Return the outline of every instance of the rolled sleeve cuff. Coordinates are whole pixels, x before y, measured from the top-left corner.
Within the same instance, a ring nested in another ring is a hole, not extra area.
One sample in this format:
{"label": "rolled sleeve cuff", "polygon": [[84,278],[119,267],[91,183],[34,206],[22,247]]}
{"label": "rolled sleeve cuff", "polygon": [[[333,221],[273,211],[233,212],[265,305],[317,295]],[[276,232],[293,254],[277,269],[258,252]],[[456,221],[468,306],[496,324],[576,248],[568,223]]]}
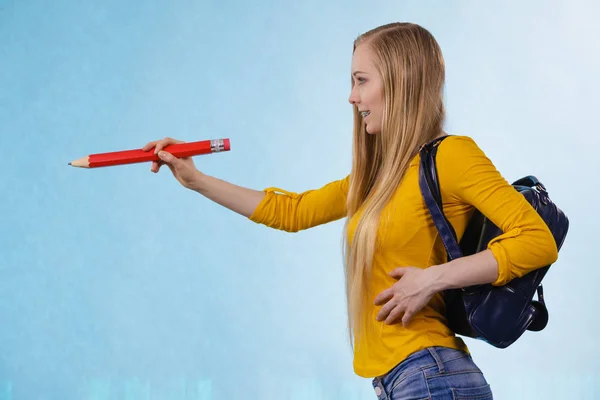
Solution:
{"label": "rolled sleeve cuff", "polygon": [[500,286],[504,285],[514,278],[512,263],[507,252],[502,243],[503,240],[515,237],[521,233],[521,229],[517,228],[496,237],[489,242],[487,248],[492,251],[492,253],[498,264],[498,278],[491,284],[494,286]]}

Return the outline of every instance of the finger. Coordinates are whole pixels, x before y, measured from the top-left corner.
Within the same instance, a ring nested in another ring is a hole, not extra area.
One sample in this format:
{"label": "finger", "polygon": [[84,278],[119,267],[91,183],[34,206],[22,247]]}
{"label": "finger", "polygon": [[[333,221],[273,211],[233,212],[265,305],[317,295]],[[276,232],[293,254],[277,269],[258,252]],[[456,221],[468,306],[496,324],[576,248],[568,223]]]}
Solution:
{"label": "finger", "polygon": [[376,305],[381,305],[383,304],[393,297],[393,293],[392,288],[388,288],[377,295],[374,301],[375,306]]}
{"label": "finger", "polygon": [[162,161],[157,161],[157,164],[156,171],[159,172],[161,167],[166,164]]}
{"label": "finger", "polygon": [[389,314],[397,305],[397,301],[394,300],[396,299],[392,299],[386,303],[381,309],[377,315],[376,319],[378,320],[376,321],[381,321],[387,318]]}
{"label": "finger", "polygon": [[392,309],[385,321],[386,324],[390,325],[394,323],[402,314],[403,313],[405,313],[405,307],[402,305],[398,305]]}
{"label": "finger", "polygon": [[148,151],[154,147],[159,142],[157,141],[152,141],[143,146],[142,149],[144,151]]}
{"label": "finger", "polygon": [[159,172],[161,166],[164,165],[164,162],[159,160],[160,161],[153,161],[151,167],[151,171],[156,173]]}
{"label": "finger", "polygon": [[169,164],[176,166],[180,160],[176,157],[171,154],[171,153],[165,151],[161,151],[157,154],[163,162]]}
{"label": "finger", "polygon": [[157,142],[155,147],[154,149],[154,153],[157,154],[165,147],[169,145],[168,141],[169,139],[168,137]]}
{"label": "finger", "polygon": [[402,319],[402,324],[404,327],[408,327],[409,324],[413,317],[415,313],[414,310],[407,309],[404,314],[404,315]]}
{"label": "finger", "polygon": [[155,154],[159,154],[157,153],[162,150],[166,147],[170,145],[175,144],[184,143],[184,141],[174,139],[169,137],[165,137],[165,138],[159,141],[156,145],[155,150]]}

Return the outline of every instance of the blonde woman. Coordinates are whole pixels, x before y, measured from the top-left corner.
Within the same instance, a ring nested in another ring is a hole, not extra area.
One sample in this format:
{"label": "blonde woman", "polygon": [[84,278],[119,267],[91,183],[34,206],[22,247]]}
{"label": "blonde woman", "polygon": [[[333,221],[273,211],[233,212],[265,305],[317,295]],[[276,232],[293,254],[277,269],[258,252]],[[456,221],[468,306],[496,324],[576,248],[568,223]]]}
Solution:
{"label": "blonde woman", "polygon": [[181,142],[170,138],[148,143],[144,149],[157,151],[162,161],[151,165],[154,173],[165,163],[182,185],[256,222],[277,229],[293,232],[345,218],[345,263],[349,332],[354,354],[354,369],[357,375],[372,378],[378,399],[493,399],[490,386],[470,355],[464,342],[447,327],[442,290],[486,283],[501,285],[532,270],[553,263],[557,258],[557,248],[550,231],[534,209],[502,176],[474,141],[466,136],[449,136],[438,146],[437,166],[445,213],[460,240],[473,210],[477,208],[505,232],[490,242],[485,251],[448,262],[444,248],[421,195],[418,184],[419,150],[422,145],[444,135],[443,89],[445,73],[443,57],[437,42],[427,30],[415,24],[394,23],[378,27],[358,37],[354,44],[351,75],[352,87],[349,100],[354,110],[352,171],[348,176],[317,189],[298,194],[275,188],[259,191],[237,186],[204,174],[197,170],[192,159],[179,159],[161,150],[167,145]]}

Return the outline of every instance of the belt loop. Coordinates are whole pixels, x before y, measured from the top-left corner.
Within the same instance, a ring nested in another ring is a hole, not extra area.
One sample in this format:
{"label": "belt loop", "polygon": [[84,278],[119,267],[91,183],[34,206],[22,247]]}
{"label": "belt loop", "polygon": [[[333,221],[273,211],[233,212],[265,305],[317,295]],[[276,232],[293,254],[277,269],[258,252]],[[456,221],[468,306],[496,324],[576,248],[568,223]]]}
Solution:
{"label": "belt loop", "polygon": [[386,400],[388,399],[388,395],[383,384],[383,379],[379,378],[381,377],[375,377],[372,382],[375,392],[377,396],[378,400]]}
{"label": "belt loop", "polygon": [[435,348],[436,347],[428,347],[427,349],[431,355],[434,359],[438,367],[440,373],[444,373],[445,371],[443,362],[440,357]]}

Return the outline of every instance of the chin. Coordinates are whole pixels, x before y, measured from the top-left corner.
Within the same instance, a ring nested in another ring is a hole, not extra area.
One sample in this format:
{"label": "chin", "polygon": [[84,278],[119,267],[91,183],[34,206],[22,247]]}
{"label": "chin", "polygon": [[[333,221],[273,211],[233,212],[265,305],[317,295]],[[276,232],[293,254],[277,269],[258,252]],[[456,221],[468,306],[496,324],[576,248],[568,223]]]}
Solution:
{"label": "chin", "polygon": [[378,133],[378,131],[374,129],[370,128],[367,125],[365,128],[366,133],[370,135],[374,135]]}

